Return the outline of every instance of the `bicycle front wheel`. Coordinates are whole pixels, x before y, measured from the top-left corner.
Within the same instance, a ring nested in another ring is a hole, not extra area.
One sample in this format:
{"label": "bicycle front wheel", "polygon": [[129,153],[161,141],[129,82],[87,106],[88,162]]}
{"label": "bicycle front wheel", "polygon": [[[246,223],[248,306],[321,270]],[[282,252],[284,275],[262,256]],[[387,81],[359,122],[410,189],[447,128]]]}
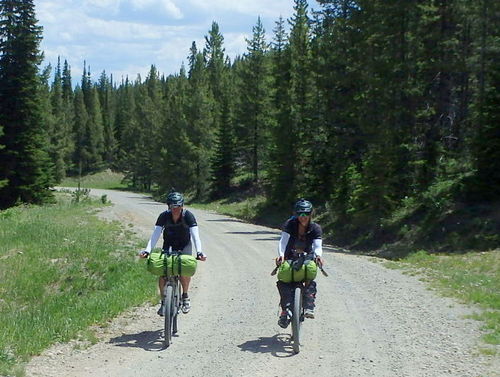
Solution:
{"label": "bicycle front wheel", "polygon": [[173,316],[173,324],[172,333],[175,334],[178,332],[178,320],[179,316],[178,315],[180,310],[181,294],[181,286],[178,282],[175,292],[174,297],[173,303],[174,301]]}
{"label": "bicycle front wheel", "polygon": [[164,306],[164,343],[165,347],[169,347],[171,343],[172,339],[173,323],[174,315],[174,293],[172,285],[168,284],[165,289]]}
{"label": "bicycle front wheel", "polygon": [[296,354],[300,352],[300,331],[301,323],[300,319],[302,311],[302,291],[301,287],[296,287],[294,293],[293,311],[292,318],[292,334],[293,350]]}

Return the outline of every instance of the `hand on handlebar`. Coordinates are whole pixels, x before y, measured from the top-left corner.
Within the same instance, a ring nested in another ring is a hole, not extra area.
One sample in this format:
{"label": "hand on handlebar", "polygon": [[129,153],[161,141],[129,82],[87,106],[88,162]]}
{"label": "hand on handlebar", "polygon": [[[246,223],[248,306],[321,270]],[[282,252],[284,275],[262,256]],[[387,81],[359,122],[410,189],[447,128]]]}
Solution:
{"label": "hand on handlebar", "polygon": [[150,253],[145,250],[143,250],[138,253],[138,254],[140,258],[146,258],[148,257]]}
{"label": "hand on handlebar", "polygon": [[206,261],[207,257],[203,252],[197,252],[196,260],[197,259],[202,261]]}
{"label": "hand on handlebar", "polygon": [[324,265],[324,261],[321,257],[317,256],[316,255],[315,260],[316,264],[321,267]]}
{"label": "hand on handlebar", "polygon": [[280,266],[284,261],[284,256],[280,256],[275,259],[276,266]]}

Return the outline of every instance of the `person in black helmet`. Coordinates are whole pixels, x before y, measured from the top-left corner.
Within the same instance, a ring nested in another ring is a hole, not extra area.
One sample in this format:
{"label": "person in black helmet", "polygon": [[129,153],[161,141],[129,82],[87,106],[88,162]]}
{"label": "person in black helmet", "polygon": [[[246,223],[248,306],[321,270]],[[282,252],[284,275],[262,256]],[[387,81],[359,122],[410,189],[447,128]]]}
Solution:
{"label": "person in black helmet", "polygon": [[[313,205],[305,199],[301,199],[294,204],[294,215],[286,221],[283,227],[278,247],[278,256],[275,263],[279,265],[286,260],[292,260],[297,259],[301,254],[306,259],[314,259],[316,263],[323,264],[322,253],[322,229],[320,225],[312,221]],[[277,285],[280,296],[280,304],[282,311],[279,318],[278,325],[283,328],[287,327],[289,323],[286,308],[291,302],[292,287],[291,283],[285,283],[278,280]],[[304,306],[305,308],[304,317],[314,319],[315,298],[317,290],[315,281],[306,282]]]}
{"label": "person in black helmet", "polygon": [[[147,258],[152,249],[154,248],[162,232],[164,241],[162,250],[180,250],[184,254],[192,255],[192,244],[194,243],[199,260],[205,261],[207,257],[202,251],[201,242],[199,235],[198,225],[194,216],[191,212],[183,208],[184,204],[184,198],[179,192],[173,191],[168,194],[167,199],[168,210],[161,213],[157,220],[152,234],[148,242],[146,249],[139,252],[140,258]],[[183,313],[187,314],[191,307],[188,293],[191,277],[182,276],[179,277],[182,288],[182,305],[181,309]],[[163,295],[163,291],[166,281],[166,277],[159,277],[159,287],[160,295]],[[163,297],[158,312],[159,315],[163,315]]]}

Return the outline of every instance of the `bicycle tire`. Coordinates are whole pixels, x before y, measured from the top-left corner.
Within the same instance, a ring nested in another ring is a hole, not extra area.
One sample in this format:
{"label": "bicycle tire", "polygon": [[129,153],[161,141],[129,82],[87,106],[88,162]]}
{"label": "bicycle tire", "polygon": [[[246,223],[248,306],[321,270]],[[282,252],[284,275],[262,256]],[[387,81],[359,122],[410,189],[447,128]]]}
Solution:
{"label": "bicycle tire", "polygon": [[173,286],[170,284],[168,284],[165,289],[164,308],[164,346],[168,348],[171,343],[172,339],[173,321],[174,299],[174,295]]}
{"label": "bicycle tire", "polygon": [[294,297],[292,319],[292,340],[293,350],[295,354],[300,353],[300,331],[301,323],[300,319],[302,310],[302,291],[301,287],[296,287],[294,293]]}
{"label": "bicycle tire", "polygon": [[181,300],[181,287],[179,283],[179,281],[176,286],[176,293],[174,297],[174,311],[173,324],[172,333],[175,334],[178,332],[178,320],[179,316],[178,315],[180,310]]}

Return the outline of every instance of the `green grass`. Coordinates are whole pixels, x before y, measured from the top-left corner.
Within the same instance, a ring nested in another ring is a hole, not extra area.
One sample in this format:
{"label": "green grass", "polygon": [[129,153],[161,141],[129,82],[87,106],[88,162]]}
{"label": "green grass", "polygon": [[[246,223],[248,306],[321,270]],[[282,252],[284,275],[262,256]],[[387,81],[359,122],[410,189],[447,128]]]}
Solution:
{"label": "green grass", "polygon": [[[124,190],[128,188],[126,184],[122,183],[123,175],[122,173],[113,172],[108,170],[94,174],[83,176],[80,180],[80,184],[82,188],[110,189],[119,189]],[[78,187],[78,177],[66,177],[60,184],[60,186],[65,187]]]}
{"label": "green grass", "polygon": [[89,333],[89,326],[104,323],[129,307],[141,304],[155,297],[154,277],[147,274],[143,263],[136,263],[135,254],[141,243],[136,237],[117,223],[106,223],[95,216],[96,207],[104,204],[87,201],[73,204],[70,200],[60,200],[55,205],[40,207],[16,207],[0,212],[0,375],[21,375],[22,363],[57,342],[64,342]]}
{"label": "green grass", "polygon": [[457,298],[466,304],[474,304],[483,309],[481,313],[477,313],[473,317],[484,322],[484,329],[488,332],[484,337],[485,342],[494,345],[500,344],[500,249],[488,252],[472,253],[457,255],[446,255],[430,254],[424,251],[417,252],[397,262],[387,262],[387,266],[393,268],[403,268],[412,273],[417,273],[446,296]]}
{"label": "green grass", "polygon": [[254,197],[239,201],[229,201],[225,199],[203,204],[196,203],[188,204],[196,208],[212,211],[244,220],[249,221],[254,220],[255,216],[258,211],[259,206],[263,204],[266,199],[263,197]]}

